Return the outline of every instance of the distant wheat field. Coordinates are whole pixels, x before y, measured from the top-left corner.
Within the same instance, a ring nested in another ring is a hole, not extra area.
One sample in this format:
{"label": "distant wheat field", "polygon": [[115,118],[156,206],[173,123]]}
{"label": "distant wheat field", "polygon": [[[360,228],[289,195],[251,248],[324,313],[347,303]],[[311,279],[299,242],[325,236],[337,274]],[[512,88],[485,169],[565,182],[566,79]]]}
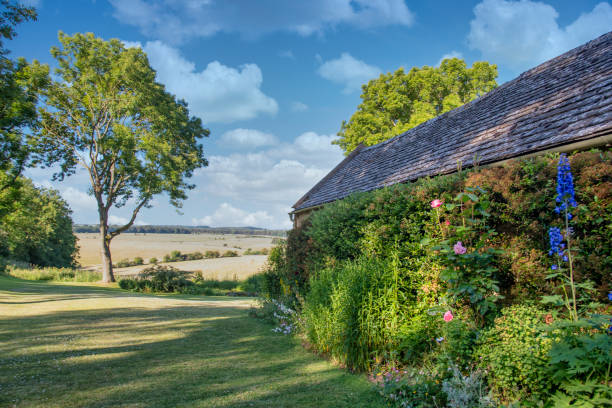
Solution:
{"label": "distant wheat field", "polygon": [[[155,257],[161,261],[162,257],[174,250],[189,253],[198,251],[203,253],[208,250],[215,250],[222,253],[228,250],[232,250],[242,254],[249,248],[255,251],[273,247],[272,241],[275,237],[225,234],[144,234],[125,233],[114,238],[111,244],[112,257],[114,263],[122,259],[140,257],[144,259],[146,265],[151,257]],[[207,259],[192,261],[176,262],[168,264],[185,271],[201,271],[205,277],[220,279],[242,279],[258,272],[265,263],[268,256],[260,255],[249,255],[232,258]],[[77,236],[80,249],[79,262],[83,267],[90,269],[98,269],[100,265],[100,250],[99,235],[90,233],[78,233]],[[148,265],[136,267],[115,269],[118,274],[134,274]]]}

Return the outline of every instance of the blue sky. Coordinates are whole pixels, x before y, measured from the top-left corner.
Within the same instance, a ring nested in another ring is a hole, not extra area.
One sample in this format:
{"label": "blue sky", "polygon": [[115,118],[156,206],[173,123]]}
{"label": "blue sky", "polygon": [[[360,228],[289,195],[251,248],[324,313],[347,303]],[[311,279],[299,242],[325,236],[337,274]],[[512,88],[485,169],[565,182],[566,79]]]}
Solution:
{"label": "blue sky", "polygon": [[[492,0],[466,1],[342,0],[224,0],[27,0],[40,12],[38,22],[22,24],[17,38],[8,44],[13,54],[54,65],[48,49],[57,44],[57,32],[92,32],[105,39],[118,38],[130,46],[141,46],[147,54],[159,80],[169,91],[188,102],[191,113],[202,118],[212,135],[202,143],[211,165],[198,171],[192,180],[198,187],[190,193],[179,215],[162,195],[156,199],[153,208],[141,211],[137,223],[288,228],[290,206],[343,158],[340,148],[330,144],[343,121],[349,119],[359,103],[360,85],[380,74],[402,67],[437,65],[444,56],[460,56],[469,64],[482,59],[498,65],[500,84],[515,77],[521,72],[612,29],[612,6],[607,2],[585,0],[548,2]],[[58,189],[71,206],[76,223],[97,223],[95,202],[87,193],[87,178],[82,172],[60,183],[52,183],[50,169],[34,169],[26,172],[37,184]],[[119,223],[128,218],[128,209],[114,209],[111,220]]]}

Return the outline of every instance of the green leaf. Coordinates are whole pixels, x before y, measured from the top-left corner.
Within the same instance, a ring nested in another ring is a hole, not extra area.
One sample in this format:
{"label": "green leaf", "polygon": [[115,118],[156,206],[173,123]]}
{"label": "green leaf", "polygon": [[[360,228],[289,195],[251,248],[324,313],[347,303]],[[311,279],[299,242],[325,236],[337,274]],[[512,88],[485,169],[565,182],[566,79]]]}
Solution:
{"label": "green leaf", "polygon": [[541,303],[546,304],[551,304],[554,306],[560,306],[564,305],[564,302],[562,297],[558,295],[551,295],[547,296],[543,296],[541,300]]}

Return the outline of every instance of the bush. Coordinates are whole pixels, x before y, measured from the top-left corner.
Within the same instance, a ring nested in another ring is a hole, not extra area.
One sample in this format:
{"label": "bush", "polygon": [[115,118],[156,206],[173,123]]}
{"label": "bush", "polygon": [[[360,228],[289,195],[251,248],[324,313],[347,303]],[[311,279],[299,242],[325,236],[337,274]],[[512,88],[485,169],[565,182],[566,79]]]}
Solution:
{"label": "bush", "polygon": [[119,261],[115,264],[114,263],[113,267],[120,268],[130,267],[132,265],[129,259],[126,258]]}
{"label": "bush", "polygon": [[153,257],[149,259],[149,264],[156,265],[158,263],[158,259],[155,257]]}
{"label": "bush", "polygon": [[135,257],[132,262],[132,264],[133,266],[142,265],[144,264],[144,261],[142,257]]}
{"label": "bush", "polygon": [[205,252],[204,257],[208,259],[213,258],[219,258],[220,256],[220,252],[218,251],[208,250],[206,251]]}
{"label": "bush", "polygon": [[452,321],[443,323],[442,330],[441,353],[438,357],[438,361],[441,365],[443,369],[452,369],[453,366],[465,367],[472,364],[478,333],[474,326],[464,320],[455,317]]}
{"label": "bush", "polygon": [[502,310],[501,316],[495,319],[494,325],[482,333],[476,353],[480,360],[479,366],[488,372],[488,382],[494,393],[502,402],[510,402],[544,395],[549,391],[550,381],[547,373],[548,361],[548,353],[551,347],[551,340],[542,329],[544,318],[544,312],[534,306],[520,305],[515,305]]}
{"label": "bush", "polygon": [[119,282],[119,286],[124,289],[145,292],[176,293],[181,293],[188,287],[195,285],[185,277],[191,273],[189,272],[180,271],[170,266],[153,266],[142,270],[136,279],[123,279]]}
{"label": "bush", "polygon": [[238,257],[239,255],[236,251],[228,250],[223,253],[222,257]]}
{"label": "bush", "polygon": [[260,250],[253,250],[250,248],[249,248],[242,254],[245,255],[268,255],[269,251],[267,248],[264,248]]}
{"label": "bush", "polygon": [[[78,253],[77,238],[73,232],[72,211],[57,190],[35,187],[30,179],[20,177],[15,181],[16,187],[0,190],[0,256],[13,260],[44,267],[76,267]],[[5,185],[7,174],[0,170],[0,185]]]}
{"label": "bush", "polygon": [[457,366],[451,366],[452,375],[443,382],[442,389],[446,395],[447,399],[447,406],[450,408],[479,408],[496,407],[487,394],[486,388],[483,382],[482,373],[478,370],[470,372],[468,375],[464,375]]}
{"label": "bush", "polygon": [[260,294],[265,284],[264,282],[264,278],[263,274],[259,273],[249,277],[239,284],[237,288],[242,291],[249,293],[253,293]]}
{"label": "bush", "polygon": [[446,395],[443,391],[441,381],[424,375],[414,374],[394,369],[386,373],[380,373],[382,377],[380,393],[387,400],[389,407],[406,408],[438,408],[446,406]]}

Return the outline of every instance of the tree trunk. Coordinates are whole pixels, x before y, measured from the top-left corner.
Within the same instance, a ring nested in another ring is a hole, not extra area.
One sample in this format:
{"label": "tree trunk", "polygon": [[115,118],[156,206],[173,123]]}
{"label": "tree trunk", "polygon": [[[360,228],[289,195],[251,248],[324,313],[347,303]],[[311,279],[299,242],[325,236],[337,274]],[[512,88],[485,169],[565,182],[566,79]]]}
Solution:
{"label": "tree trunk", "polygon": [[101,217],[100,224],[101,247],[102,267],[102,282],[107,283],[111,282],[115,282],[115,278],[113,273],[112,258],[111,259],[110,245],[111,239],[108,237],[107,230],[106,220],[102,220],[103,217]]}

